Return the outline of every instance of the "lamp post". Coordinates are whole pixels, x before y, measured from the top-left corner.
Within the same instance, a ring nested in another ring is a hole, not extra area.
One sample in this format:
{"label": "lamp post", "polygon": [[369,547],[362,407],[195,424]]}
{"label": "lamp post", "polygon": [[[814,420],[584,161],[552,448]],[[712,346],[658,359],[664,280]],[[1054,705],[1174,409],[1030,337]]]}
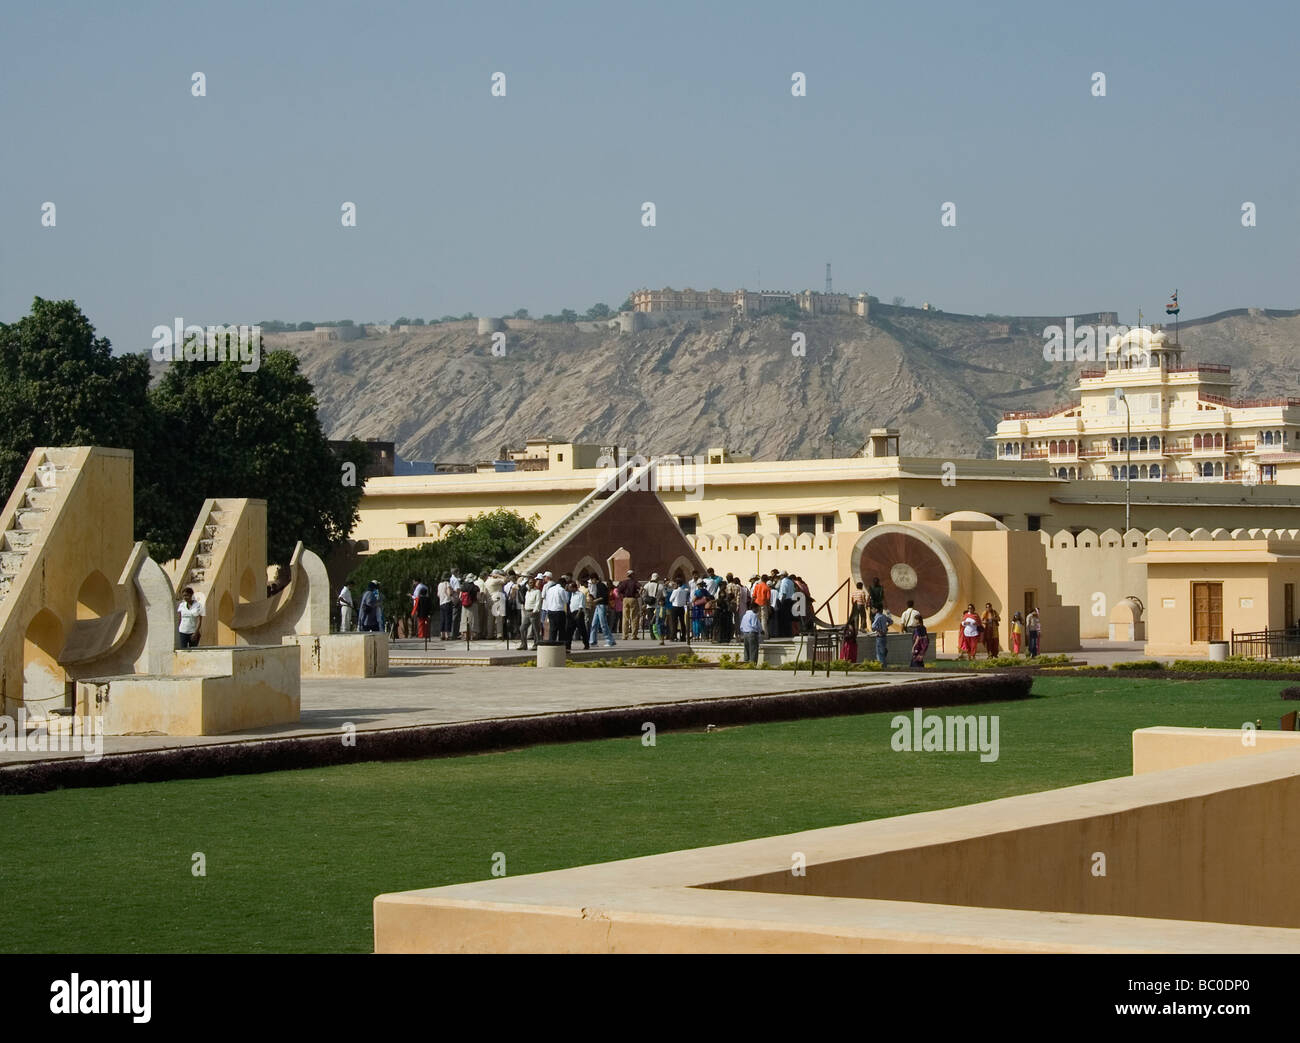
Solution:
{"label": "lamp post", "polygon": [[1131,527],[1130,521],[1131,503],[1131,443],[1131,412],[1123,387],[1116,387],[1115,392],[1115,398],[1124,405],[1126,413],[1126,435],[1125,442],[1126,454],[1125,477],[1126,484],[1125,497],[1125,535]]}

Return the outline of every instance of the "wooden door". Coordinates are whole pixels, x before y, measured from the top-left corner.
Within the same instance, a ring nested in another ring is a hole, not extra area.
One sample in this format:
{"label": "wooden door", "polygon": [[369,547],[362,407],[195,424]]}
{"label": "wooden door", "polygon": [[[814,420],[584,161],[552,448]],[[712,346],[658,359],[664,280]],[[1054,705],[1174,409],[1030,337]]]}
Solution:
{"label": "wooden door", "polygon": [[1193,626],[1193,641],[1198,642],[1217,641],[1222,640],[1222,583],[1198,582],[1192,584]]}

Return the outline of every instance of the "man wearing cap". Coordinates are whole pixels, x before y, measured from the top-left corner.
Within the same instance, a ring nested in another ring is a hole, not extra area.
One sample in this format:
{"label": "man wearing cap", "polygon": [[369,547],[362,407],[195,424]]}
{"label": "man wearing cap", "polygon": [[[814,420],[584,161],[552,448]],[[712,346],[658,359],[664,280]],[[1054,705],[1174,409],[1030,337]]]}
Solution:
{"label": "man wearing cap", "polygon": [[534,580],[522,579],[520,584],[527,588],[521,615],[520,632],[521,646],[527,647],[531,632],[532,647],[535,651],[541,636],[540,618],[541,614],[541,577]]}
{"label": "man wearing cap", "polygon": [[359,620],[359,630],[369,632],[383,632],[382,603],[382,596],[379,590],[379,584],[377,580],[371,580],[368,585],[367,589],[361,600]]}
{"label": "man wearing cap", "polygon": [[453,565],[450,572],[448,582],[452,597],[452,614],[450,634],[453,638],[459,632],[462,612],[459,595],[461,583],[456,567]]}
{"label": "man wearing cap", "polygon": [[545,617],[545,640],[553,642],[566,640],[566,625],[569,600],[568,593],[564,586],[554,580],[552,573],[548,572],[541,577],[543,581],[542,594],[542,607]]}
{"label": "man wearing cap", "polygon": [[671,635],[673,641],[687,641],[687,613],[693,593],[692,589],[684,580],[673,589],[670,596],[671,614]]}
{"label": "man wearing cap", "polygon": [[618,584],[618,592],[622,598],[623,606],[623,616],[622,633],[624,640],[639,636],[641,621],[641,602],[642,588],[640,583],[636,580],[634,570],[628,569],[624,580]]}

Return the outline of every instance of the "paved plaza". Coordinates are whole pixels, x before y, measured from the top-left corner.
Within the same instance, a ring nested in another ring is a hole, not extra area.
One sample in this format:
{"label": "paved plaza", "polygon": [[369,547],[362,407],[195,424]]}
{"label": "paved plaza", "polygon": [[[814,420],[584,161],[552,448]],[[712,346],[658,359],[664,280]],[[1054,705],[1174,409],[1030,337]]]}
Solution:
{"label": "paved plaza", "polygon": [[[395,666],[387,677],[364,679],[303,679],[300,722],[223,735],[186,737],[157,735],[109,736],[104,739],[104,754],[126,753],[274,739],[341,734],[350,723],[358,732],[682,702],[905,683],[925,683],[938,678],[900,671],[887,674],[816,675],[780,670],[756,671],[688,670],[664,668],[539,670],[513,666],[433,666]],[[0,767],[21,762],[81,756],[80,752],[27,751],[0,752]]]}

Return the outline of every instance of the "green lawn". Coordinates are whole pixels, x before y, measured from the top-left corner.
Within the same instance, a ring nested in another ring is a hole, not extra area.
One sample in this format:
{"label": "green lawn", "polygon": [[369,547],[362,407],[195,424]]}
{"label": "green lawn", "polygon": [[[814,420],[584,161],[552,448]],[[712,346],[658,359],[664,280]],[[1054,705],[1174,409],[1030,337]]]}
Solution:
{"label": "green lawn", "polygon": [[[1039,677],[1032,700],[974,707],[962,712],[1000,715],[1000,760],[981,764],[977,754],[899,753],[890,748],[892,713],[740,727],[709,733],[662,733],[653,749],[632,738],[449,759],[351,766],[0,798],[0,879],[8,899],[0,909],[0,952],[371,951],[371,900],[379,893],[489,878],[494,852],[505,853],[507,871],[514,875],[938,808],[1129,774],[1132,729],[1152,725],[1235,727],[1258,718],[1272,728],[1284,708],[1277,681],[1172,681]],[[206,877],[192,876],[191,855],[206,855]]]}

